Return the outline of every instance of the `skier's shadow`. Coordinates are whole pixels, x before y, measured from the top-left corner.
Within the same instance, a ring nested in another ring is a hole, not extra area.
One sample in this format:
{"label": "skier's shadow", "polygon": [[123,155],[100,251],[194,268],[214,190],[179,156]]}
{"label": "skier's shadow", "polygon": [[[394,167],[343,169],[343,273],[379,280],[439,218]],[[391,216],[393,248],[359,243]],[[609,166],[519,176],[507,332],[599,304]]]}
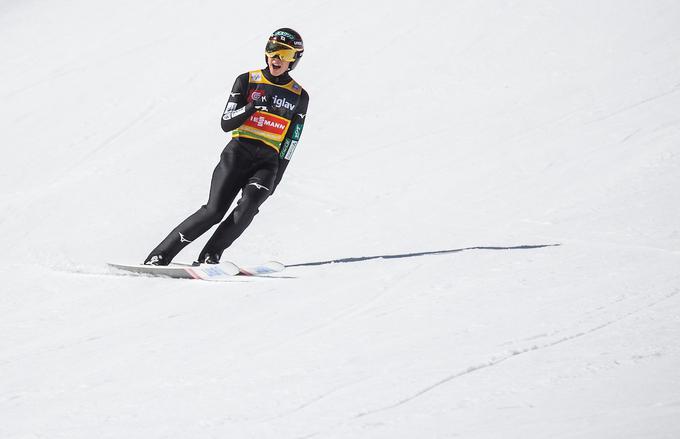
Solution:
{"label": "skier's shadow", "polygon": [[439,255],[455,253],[473,250],[492,250],[497,251],[520,250],[526,250],[560,246],[562,244],[556,243],[551,244],[526,245],[512,246],[479,246],[445,250],[421,252],[400,254],[377,255],[371,256],[353,257],[331,260],[290,264],[286,265],[287,268],[295,267],[316,266],[341,263],[346,263],[363,262],[376,259],[398,259],[409,258],[433,255]]}

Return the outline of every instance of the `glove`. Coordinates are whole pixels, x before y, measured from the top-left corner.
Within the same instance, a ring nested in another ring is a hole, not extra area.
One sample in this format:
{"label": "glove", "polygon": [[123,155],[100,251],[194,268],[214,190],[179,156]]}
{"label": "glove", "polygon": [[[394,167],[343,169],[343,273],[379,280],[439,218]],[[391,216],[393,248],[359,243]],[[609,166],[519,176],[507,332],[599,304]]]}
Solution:
{"label": "glove", "polygon": [[252,102],[257,110],[266,111],[270,110],[269,109],[268,96],[262,91],[257,91],[252,93]]}

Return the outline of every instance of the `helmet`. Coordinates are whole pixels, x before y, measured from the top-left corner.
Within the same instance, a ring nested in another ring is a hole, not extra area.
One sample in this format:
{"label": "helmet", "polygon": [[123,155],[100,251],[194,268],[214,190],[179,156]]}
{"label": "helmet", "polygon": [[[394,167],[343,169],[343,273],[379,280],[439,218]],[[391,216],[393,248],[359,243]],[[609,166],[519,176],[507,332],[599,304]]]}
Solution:
{"label": "helmet", "polygon": [[287,71],[292,71],[297,65],[304,52],[304,46],[303,41],[299,33],[289,28],[280,28],[272,33],[268,40],[265,50],[265,62],[268,57],[273,57],[277,56],[283,60],[291,63]]}

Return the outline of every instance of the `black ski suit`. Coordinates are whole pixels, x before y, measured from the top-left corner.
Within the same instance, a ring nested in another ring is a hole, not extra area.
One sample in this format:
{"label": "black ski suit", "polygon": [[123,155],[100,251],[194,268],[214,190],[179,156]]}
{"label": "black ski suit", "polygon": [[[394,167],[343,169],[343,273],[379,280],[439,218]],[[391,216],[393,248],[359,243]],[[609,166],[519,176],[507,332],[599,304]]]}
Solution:
{"label": "black ski suit", "polygon": [[[245,230],[258,212],[261,205],[276,189],[292,156],[302,131],[308,106],[309,96],[287,73],[278,77],[272,76],[267,68],[238,75],[235,82],[221,120],[222,129],[226,132],[232,131],[233,138],[226,146],[213,173],[208,201],[180,224],[150,253],[145,262],[149,263],[155,255],[157,264],[166,265],[186,246],[216,224],[221,223],[199,254],[198,262],[218,262],[222,254]],[[239,192],[243,192],[234,209],[223,222],[224,217]]]}

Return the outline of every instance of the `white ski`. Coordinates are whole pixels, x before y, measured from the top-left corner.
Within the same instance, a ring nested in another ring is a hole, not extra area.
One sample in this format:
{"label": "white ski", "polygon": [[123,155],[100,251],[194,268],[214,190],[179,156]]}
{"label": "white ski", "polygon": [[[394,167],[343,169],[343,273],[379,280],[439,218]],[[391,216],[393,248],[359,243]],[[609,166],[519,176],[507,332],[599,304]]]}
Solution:
{"label": "white ski", "polygon": [[172,263],[167,266],[160,266],[137,264],[123,264],[107,263],[110,267],[130,273],[161,277],[185,279],[196,279],[212,281],[223,281],[228,280],[237,275],[252,276],[264,276],[282,271],[286,267],[282,264],[274,261],[252,266],[240,267],[231,262],[225,261],[216,264],[206,264],[196,265],[180,263]]}

